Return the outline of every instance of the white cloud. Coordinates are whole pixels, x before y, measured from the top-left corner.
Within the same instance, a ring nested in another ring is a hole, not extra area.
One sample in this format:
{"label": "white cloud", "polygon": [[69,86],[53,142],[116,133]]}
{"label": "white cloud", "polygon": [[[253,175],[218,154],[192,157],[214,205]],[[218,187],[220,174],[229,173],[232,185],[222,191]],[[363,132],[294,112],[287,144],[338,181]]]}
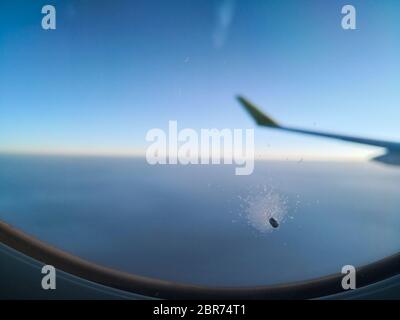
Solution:
{"label": "white cloud", "polygon": [[230,27],[233,21],[235,13],[235,0],[222,0],[217,7],[216,18],[217,18],[215,30],[213,36],[214,47],[218,49],[223,47],[227,39]]}

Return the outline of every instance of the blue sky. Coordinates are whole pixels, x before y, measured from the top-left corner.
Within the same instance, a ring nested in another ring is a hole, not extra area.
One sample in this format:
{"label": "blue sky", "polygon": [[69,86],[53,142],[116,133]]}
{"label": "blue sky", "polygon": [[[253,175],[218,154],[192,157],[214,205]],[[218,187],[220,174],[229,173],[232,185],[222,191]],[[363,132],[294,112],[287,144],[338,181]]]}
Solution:
{"label": "blue sky", "polygon": [[[331,1],[313,0],[302,1],[232,0],[154,0],[74,1],[2,0],[0,4],[0,150],[9,152],[96,153],[118,154],[135,152],[146,147],[145,134],[151,128],[167,128],[169,120],[177,120],[180,128],[253,128],[253,123],[234,100],[235,95],[243,93],[279,121],[302,127],[400,141],[398,126],[400,110],[400,2],[396,0]],[[335,158],[364,157],[377,149],[331,141],[256,129],[257,154],[275,158]],[[341,7],[350,3],[357,8],[357,31],[344,31],[341,27]],[[41,30],[41,7],[51,3],[57,8],[57,31]]]}

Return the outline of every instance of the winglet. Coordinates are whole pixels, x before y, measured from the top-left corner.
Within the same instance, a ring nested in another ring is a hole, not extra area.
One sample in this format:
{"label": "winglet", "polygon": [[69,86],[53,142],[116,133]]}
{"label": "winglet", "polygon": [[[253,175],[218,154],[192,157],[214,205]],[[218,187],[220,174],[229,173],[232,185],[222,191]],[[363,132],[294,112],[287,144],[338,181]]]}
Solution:
{"label": "winglet", "polygon": [[250,115],[251,115],[258,125],[276,128],[280,127],[277,122],[272,119],[272,118],[268,116],[258,109],[258,108],[245,98],[241,96],[236,97],[238,100],[243,106]]}

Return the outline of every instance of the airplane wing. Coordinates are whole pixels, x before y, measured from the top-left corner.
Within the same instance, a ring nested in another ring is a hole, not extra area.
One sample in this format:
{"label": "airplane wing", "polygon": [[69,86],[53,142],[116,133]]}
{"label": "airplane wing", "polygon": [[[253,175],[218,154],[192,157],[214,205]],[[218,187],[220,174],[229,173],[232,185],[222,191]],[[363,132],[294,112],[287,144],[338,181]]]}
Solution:
{"label": "airplane wing", "polygon": [[391,153],[400,153],[400,143],[393,142],[381,140],[371,139],[337,134],[294,128],[280,125],[280,124],[264,113],[257,107],[245,98],[239,95],[238,99],[248,113],[251,115],[258,125],[282,130],[289,132],[311,135],[322,137],[335,139],[350,142],[373,146],[379,147],[387,149]]}

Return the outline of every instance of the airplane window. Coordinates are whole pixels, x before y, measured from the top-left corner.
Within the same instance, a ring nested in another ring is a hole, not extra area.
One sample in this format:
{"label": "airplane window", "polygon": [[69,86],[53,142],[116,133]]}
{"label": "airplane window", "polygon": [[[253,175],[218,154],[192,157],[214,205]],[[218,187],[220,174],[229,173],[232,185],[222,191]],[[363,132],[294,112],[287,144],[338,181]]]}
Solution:
{"label": "airplane window", "polygon": [[398,253],[400,246],[400,136],[398,130],[400,69],[399,2],[352,1],[345,5],[341,1],[185,0],[43,1],[2,0],[0,9],[0,220],[54,247],[97,264],[132,274],[182,283],[222,287],[273,285],[313,279],[341,272],[345,265],[364,266]]}

